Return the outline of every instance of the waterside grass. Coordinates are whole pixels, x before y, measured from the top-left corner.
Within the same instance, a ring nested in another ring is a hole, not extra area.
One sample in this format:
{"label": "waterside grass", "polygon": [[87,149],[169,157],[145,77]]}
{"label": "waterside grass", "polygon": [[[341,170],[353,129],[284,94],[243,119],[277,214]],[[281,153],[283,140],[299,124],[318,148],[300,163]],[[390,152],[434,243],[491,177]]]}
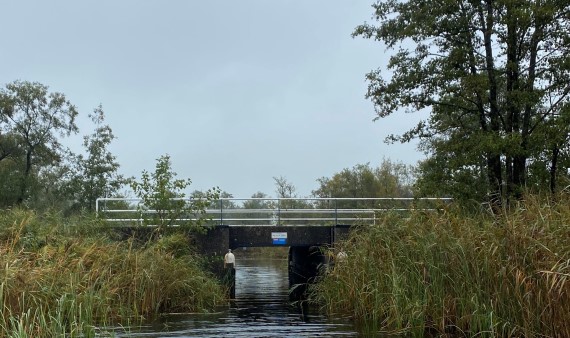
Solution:
{"label": "waterside grass", "polygon": [[179,248],[185,237],[174,235],[151,245],[137,245],[134,241],[116,242],[106,238],[89,222],[98,222],[89,218],[76,222],[49,215],[40,217],[29,211],[4,211],[0,215],[0,320],[0,337],[52,337],[56,336],[77,337],[91,337],[99,334],[99,327],[115,324],[127,325],[151,318],[163,312],[204,311],[212,308],[224,300],[224,290],[212,277],[202,271],[197,257],[186,253],[182,254],[168,248]]}
{"label": "waterside grass", "polygon": [[530,196],[517,207],[500,218],[486,214],[466,215],[459,210],[445,210],[438,214],[426,214],[418,213],[407,219],[388,215],[379,226],[358,228],[343,246],[349,257],[336,265],[320,284],[314,285],[312,298],[332,313],[350,314],[369,335],[397,334],[420,337],[431,336],[464,337],[570,337],[570,199],[566,196],[557,202]]}

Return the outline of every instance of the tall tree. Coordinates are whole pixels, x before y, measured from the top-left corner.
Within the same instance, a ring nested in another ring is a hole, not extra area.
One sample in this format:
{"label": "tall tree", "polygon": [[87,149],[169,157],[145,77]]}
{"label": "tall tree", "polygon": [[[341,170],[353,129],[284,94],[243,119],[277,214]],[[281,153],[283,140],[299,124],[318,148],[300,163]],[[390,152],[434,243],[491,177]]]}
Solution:
{"label": "tall tree", "polygon": [[[424,149],[442,159],[447,158],[450,171],[474,172],[473,178],[481,177],[477,170],[483,170],[489,199],[498,208],[503,200],[519,196],[527,181],[528,163],[534,161],[544,149],[542,126],[558,119],[569,102],[570,82],[570,3],[566,0],[403,0],[377,1],[373,6],[376,25],[366,23],[357,27],[353,35],[382,41],[390,50],[396,50],[388,64],[391,74],[385,76],[380,69],[367,74],[369,85],[367,96],[374,104],[379,119],[400,111],[432,111],[429,120],[423,121],[403,135],[392,135],[389,140],[405,142],[417,137],[424,142]],[[554,128],[552,132],[558,135],[566,131]],[[553,137],[558,141],[564,137]]]}
{"label": "tall tree", "polygon": [[22,170],[19,176],[20,181],[16,203],[21,204],[28,195],[33,175],[38,173],[40,164],[48,165],[58,160],[61,150],[60,137],[68,136],[79,131],[74,121],[78,113],[75,107],[67,100],[63,94],[56,92],[48,93],[48,87],[36,82],[16,81],[6,85],[5,89],[0,90],[0,126],[4,132],[11,134],[18,141],[23,153],[23,163]]}
{"label": "tall tree", "polygon": [[74,156],[71,178],[68,185],[68,192],[72,195],[75,202],[75,207],[87,210],[92,212],[95,211],[96,199],[102,197],[110,197],[117,192],[126,181],[118,172],[120,166],[115,157],[109,150],[109,146],[115,137],[109,125],[104,124],[105,120],[104,111],[100,105],[89,116],[96,127],[94,131],[91,135],[84,136],[83,145],[87,154]]}

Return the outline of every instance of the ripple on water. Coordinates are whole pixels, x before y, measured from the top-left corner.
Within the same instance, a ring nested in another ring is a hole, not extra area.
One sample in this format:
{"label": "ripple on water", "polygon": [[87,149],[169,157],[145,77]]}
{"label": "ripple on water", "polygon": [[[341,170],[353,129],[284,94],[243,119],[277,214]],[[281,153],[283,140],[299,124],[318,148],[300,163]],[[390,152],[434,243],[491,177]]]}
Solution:
{"label": "ripple on water", "polygon": [[226,307],[220,308],[219,312],[208,314],[187,314],[165,315],[160,320],[121,334],[115,334],[119,337],[300,337],[353,337],[358,335],[353,326],[346,320],[328,318],[314,309],[291,305],[288,299],[288,277],[287,262],[283,260],[274,260],[252,259],[237,261],[236,272],[236,299],[231,301]]}

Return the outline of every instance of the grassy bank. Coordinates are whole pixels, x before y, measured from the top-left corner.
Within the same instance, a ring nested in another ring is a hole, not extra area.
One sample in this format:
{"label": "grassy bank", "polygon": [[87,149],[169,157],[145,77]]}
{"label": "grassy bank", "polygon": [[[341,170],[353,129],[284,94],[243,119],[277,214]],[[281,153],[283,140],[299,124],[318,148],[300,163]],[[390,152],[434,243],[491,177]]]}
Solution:
{"label": "grassy bank", "polygon": [[56,215],[44,215],[40,218],[30,211],[5,211],[0,214],[0,305],[2,309],[0,317],[0,336],[22,337],[95,336],[100,325],[137,323],[163,312],[201,311],[211,308],[224,299],[224,290],[209,276],[200,269],[197,257],[181,250],[184,236],[167,237],[151,245],[137,245],[132,242],[116,242],[109,240],[100,230],[93,230],[101,226],[93,219],[64,220]]}
{"label": "grassy bank", "polygon": [[544,201],[530,197],[514,211],[499,220],[487,215],[467,216],[456,210],[449,210],[436,214],[415,214],[409,220],[388,216],[380,226],[359,228],[344,246],[349,258],[339,263],[315,290],[314,298],[323,304],[332,313],[352,314],[367,332],[401,333],[410,336],[469,336],[534,337],[539,336],[570,337],[570,203],[567,195],[558,202]]}

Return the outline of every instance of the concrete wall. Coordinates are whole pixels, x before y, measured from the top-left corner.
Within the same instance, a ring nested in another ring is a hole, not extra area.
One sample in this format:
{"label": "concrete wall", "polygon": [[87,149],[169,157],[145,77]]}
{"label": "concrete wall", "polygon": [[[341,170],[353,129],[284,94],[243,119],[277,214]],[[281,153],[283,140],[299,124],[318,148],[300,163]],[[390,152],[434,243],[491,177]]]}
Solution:
{"label": "concrete wall", "polygon": [[325,271],[328,264],[328,260],[319,246],[292,246],[289,250],[289,263],[289,287],[291,291],[289,295],[291,300],[298,300],[304,298],[308,284],[315,282],[321,274]]}
{"label": "concrete wall", "polygon": [[[258,227],[246,226],[231,226],[229,233],[229,248],[250,247],[292,246],[303,246],[326,245],[330,245],[333,241],[335,234],[335,227],[321,226],[262,226]],[[286,233],[286,239],[284,244],[273,244],[272,233]]]}
{"label": "concrete wall", "polygon": [[196,233],[191,235],[190,241],[190,245],[191,245],[197,248],[198,252],[204,255],[223,256],[227,251],[231,247],[229,246],[230,240],[230,230],[229,226],[216,226],[214,227],[208,228],[206,233],[200,234]]}

